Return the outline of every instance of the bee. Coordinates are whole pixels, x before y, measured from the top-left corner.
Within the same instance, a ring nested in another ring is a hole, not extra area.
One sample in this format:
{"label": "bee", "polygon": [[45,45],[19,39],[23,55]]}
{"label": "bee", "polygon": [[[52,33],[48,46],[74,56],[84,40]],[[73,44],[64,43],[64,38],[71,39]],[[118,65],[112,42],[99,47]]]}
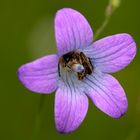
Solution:
{"label": "bee", "polygon": [[91,62],[89,58],[82,52],[77,51],[73,51],[71,52],[70,52],[66,54],[63,55],[59,60],[59,64],[61,64],[61,66],[65,69],[69,71],[72,71],[73,70],[73,66],[76,64],[81,64],[84,68],[84,70],[80,72],[77,72],[77,76],[78,80],[83,80],[86,76],[87,75],[91,75],[93,70],[93,67]]}

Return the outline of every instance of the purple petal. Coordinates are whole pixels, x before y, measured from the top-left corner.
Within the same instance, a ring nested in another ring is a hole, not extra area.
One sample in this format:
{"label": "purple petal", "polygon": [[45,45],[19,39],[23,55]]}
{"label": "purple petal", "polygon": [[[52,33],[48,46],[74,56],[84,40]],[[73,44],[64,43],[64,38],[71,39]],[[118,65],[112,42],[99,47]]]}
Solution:
{"label": "purple petal", "polygon": [[57,130],[61,133],[68,133],[73,131],[78,128],[80,124],[81,124],[85,117],[88,109],[88,100],[85,94],[84,94],[79,90],[67,87],[69,85],[62,87],[57,90],[55,98],[55,121]]}
{"label": "purple petal", "polygon": [[100,69],[103,72],[112,73],[120,70],[127,66],[133,59],[135,57],[136,51],[136,45],[132,37],[128,34],[124,34],[119,34],[110,36],[97,41],[93,44],[93,48],[92,53],[90,50],[89,56],[92,57],[92,62],[95,67]]}
{"label": "purple petal", "polygon": [[58,83],[57,85],[58,75],[58,57],[55,55],[48,55],[50,56],[46,56],[37,60],[24,65],[20,67],[18,71],[18,75],[20,80],[24,85],[25,87],[34,92],[43,93],[48,93],[52,92],[56,90]]}
{"label": "purple petal", "polygon": [[128,104],[127,99],[125,93],[123,89],[119,83],[115,78],[108,74],[101,74],[93,73],[95,74],[86,79],[87,89],[87,94],[98,108],[105,113],[110,116],[114,118],[119,118],[123,115],[124,115],[127,110]]}
{"label": "purple petal", "polygon": [[69,8],[66,8],[59,10],[56,15],[55,20],[55,32],[56,40],[58,51],[59,54],[61,55],[67,53],[76,49],[87,47],[91,43],[93,39],[93,35],[92,30],[89,24],[83,15],[77,11]]}

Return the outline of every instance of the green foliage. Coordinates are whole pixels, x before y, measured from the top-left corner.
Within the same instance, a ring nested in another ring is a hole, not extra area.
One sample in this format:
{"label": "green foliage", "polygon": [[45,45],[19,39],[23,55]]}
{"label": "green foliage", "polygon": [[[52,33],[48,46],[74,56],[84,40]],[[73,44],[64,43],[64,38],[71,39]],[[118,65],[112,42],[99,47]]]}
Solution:
{"label": "green foliage", "polygon": [[[0,140],[31,140],[33,132],[36,115],[39,105],[40,95],[31,92],[24,88],[22,84],[18,80],[16,73],[19,66],[30,61],[47,54],[56,52],[53,24],[53,19],[57,10],[64,7],[71,7],[81,12],[89,21],[95,32],[104,19],[105,9],[108,4],[108,0],[87,0],[85,1],[77,0],[14,0],[1,1],[0,8],[0,44],[0,59],[1,63],[0,72],[0,83],[1,87],[0,92]],[[140,7],[139,9],[140,1],[138,0],[133,1],[131,0],[127,0],[121,1],[121,7],[120,4],[120,0],[111,0],[112,5],[116,8],[118,8],[114,13],[104,31],[100,34],[99,38],[112,34],[127,32],[133,36],[138,46],[138,53],[132,64],[131,64],[125,69],[115,74],[115,76],[120,82],[124,88],[128,97],[129,107],[128,111],[124,117],[118,120],[112,119],[108,117],[97,109],[91,102],[87,116],[85,120],[78,130],[69,135],[62,135],[57,133],[54,124],[54,94],[45,96],[45,101],[42,118],[41,131],[39,132],[40,140],[81,140],[89,139],[98,140],[140,140],[140,96],[139,92],[140,74],[140,57],[139,53],[140,39],[140,32],[139,28],[140,22]]]}

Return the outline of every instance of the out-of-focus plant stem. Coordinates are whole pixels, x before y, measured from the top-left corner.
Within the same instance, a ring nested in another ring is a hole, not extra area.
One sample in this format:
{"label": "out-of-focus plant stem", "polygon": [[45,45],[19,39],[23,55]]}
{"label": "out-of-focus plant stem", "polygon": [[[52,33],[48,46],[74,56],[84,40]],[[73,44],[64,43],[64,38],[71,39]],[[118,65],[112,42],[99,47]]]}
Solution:
{"label": "out-of-focus plant stem", "polygon": [[97,30],[94,36],[94,40],[96,40],[98,37],[103,31],[107,25],[110,19],[110,17],[106,17],[108,18],[105,18],[104,22],[102,24]]}
{"label": "out-of-focus plant stem", "polygon": [[95,41],[98,37],[103,31],[107,25],[109,23],[110,19],[115,11],[120,5],[121,4],[121,0],[109,0],[109,2],[105,10],[105,18],[103,22],[99,28],[97,30],[94,36]]}
{"label": "out-of-focus plant stem", "polygon": [[33,129],[33,140],[40,140],[41,124],[42,122],[42,118],[41,115],[42,117],[43,108],[45,97],[45,95],[43,94],[41,94],[40,97],[39,107],[38,108],[35,120],[35,123]]}

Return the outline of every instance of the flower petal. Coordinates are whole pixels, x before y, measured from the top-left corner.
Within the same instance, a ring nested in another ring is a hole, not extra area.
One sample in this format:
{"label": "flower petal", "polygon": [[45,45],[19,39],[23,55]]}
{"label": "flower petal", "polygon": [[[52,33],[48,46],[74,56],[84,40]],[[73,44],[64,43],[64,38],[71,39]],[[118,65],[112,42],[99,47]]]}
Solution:
{"label": "flower petal", "polygon": [[116,72],[122,69],[128,65],[133,59],[135,57],[136,51],[136,45],[132,37],[128,34],[127,34],[123,33],[125,34],[120,34],[114,35],[107,37],[104,38],[93,43],[92,52],[91,49],[87,51],[87,55],[92,58],[92,62],[95,67],[100,69],[103,72],[111,73]]}
{"label": "flower petal", "polygon": [[25,86],[25,87],[34,92],[43,93],[49,93],[54,91],[55,90],[56,90],[58,83],[57,85],[58,75],[58,59],[56,55],[49,55],[32,62],[31,62],[20,67],[18,71],[18,75],[20,80]]}
{"label": "flower petal", "polygon": [[59,54],[62,55],[69,52],[79,48],[81,49],[88,46],[91,43],[93,39],[93,35],[92,30],[89,24],[83,15],[78,12],[78,11],[68,8],[64,8],[60,10],[59,10],[56,15],[55,20],[55,32],[56,40],[58,51]]}
{"label": "flower petal", "polygon": [[84,119],[86,115],[88,108],[88,99],[84,93],[78,89],[75,88],[75,89],[68,84],[63,86],[62,86],[59,88],[58,89],[55,96],[55,121],[57,130],[61,133],[69,133],[73,131],[78,128]]}
{"label": "flower petal", "polygon": [[88,77],[85,81],[86,85],[87,83],[87,88],[86,92],[87,94],[98,108],[105,113],[110,116],[114,118],[119,118],[123,115],[124,115],[127,110],[128,104],[127,99],[125,93],[123,89],[119,83],[115,78],[108,74],[100,74],[94,73],[94,75]]}

